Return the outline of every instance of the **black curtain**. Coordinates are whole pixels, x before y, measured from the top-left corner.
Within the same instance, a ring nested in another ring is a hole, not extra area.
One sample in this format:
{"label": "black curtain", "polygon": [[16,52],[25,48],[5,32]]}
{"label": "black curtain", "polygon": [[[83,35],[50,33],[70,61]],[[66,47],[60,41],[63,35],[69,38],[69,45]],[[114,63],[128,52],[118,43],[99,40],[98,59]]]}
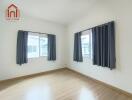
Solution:
{"label": "black curtain", "polygon": [[49,62],[51,60],[56,60],[56,36],[51,34],[48,34],[48,58]]}
{"label": "black curtain", "polygon": [[74,56],[73,54],[74,58],[73,60],[78,62],[82,62],[83,61],[82,52],[81,38],[81,32],[77,32],[79,33],[75,33],[74,38]]}
{"label": "black curtain", "polygon": [[92,28],[92,35],[93,51],[93,64],[96,65],[97,65],[110,68],[111,69],[115,68],[116,66],[115,67],[116,63],[115,50],[115,31],[114,22],[110,22],[105,24]]}
{"label": "black curtain", "polygon": [[28,36],[28,32],[26,31],[18,31],[17,42],[17,53],[16,60],[17,64],[22,65],[22,64],[27,63],[28,59],[27,61],[27,44]]}

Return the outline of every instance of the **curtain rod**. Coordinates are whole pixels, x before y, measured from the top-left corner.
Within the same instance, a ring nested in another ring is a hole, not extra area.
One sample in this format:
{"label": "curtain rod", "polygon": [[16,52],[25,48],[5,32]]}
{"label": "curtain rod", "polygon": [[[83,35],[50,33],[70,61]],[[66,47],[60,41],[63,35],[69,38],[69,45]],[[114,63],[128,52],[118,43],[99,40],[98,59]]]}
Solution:
{"label": "curtain rod", "polygon": [[30,32],[34,33],[45,34],[49,34],[47,33],[43,33],[39,32],[27,31]]}
{"label": "curtain rod", "polygon": [[[49,34],[47,33],[43,33],[39,32],[27,31],[26,32],[36,33],[43,34]],[[21,31],[25,31],[23,30],[18,30]]]}
{"label": "curtain rod", "polygon": [[105,25],[109,23],[113,22],[115,21],[112,21],[99,25],[96,26],[83,30],[75,33],[83,32],[91,29],[95,27]]}

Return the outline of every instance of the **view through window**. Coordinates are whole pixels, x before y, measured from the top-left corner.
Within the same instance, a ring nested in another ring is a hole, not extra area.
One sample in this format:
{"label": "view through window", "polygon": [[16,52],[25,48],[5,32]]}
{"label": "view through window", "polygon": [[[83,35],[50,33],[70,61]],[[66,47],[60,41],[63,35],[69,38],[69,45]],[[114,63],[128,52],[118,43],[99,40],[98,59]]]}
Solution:
{"label": "view through window", "polygon": [[28,37],[28,58],[34,58],[42,56],[47,56],[48,46],[47,47],[48,43],[48,40],[46,35],[45,34],[41,34],[29,32]]}
{"label": "view through window", "polygon": [[92,30],[89,30],[82,32],[81,40],[82,46],[82,53],[83,57],[92,58]]}

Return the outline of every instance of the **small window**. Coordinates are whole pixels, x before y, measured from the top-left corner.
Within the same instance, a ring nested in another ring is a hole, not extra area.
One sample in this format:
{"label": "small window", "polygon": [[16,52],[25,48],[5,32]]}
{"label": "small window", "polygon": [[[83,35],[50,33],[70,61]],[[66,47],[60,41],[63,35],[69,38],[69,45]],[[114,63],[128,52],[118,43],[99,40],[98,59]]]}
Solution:
{"label": "small window", "polygon": [[92,58],[92,30],[89,30],[82,32],[81,40],[82,44],[82,53],[83,57]]}
{"label": "small window", "polygon": [[47,48],[48,50],[47,45],[48,44],[47,40],[48,42],[47,37],[45,34],[41,34],[29,32],[28,35],[28,58],[34,58],[42,56],[47,56]]}
{"label": "small window", "polygon": [[41,36],[40,39],[40,56],[47,56],[48,50],[48,45],[47,47],[48,41],[46,36]]}

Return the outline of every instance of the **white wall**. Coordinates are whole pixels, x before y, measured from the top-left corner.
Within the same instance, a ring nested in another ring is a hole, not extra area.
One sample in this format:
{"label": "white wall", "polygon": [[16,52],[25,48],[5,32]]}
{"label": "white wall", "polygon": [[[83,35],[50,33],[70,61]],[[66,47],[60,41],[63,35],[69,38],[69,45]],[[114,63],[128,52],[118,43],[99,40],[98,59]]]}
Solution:
{"label": "white wall", "polygon": [[[84,17],[68,26],[68,31],[65,26],[35,18],[26,15],[21,12],[21,19],[18,21],[9,21],[5,20],[5,16],[4,14],[6,8],[0,6],[0,11],[4,13],[0,14],[0,80],[3,80],[34,73],[42,72],[45,71],[59,68],[67,66],[72,69],[94,78],[96,79],[117,87],[124,90],[132,93],[132,69],[131,65],[132,47],[131,42],[132,44],[132,29],[131,31],[132,23],[131,19],[132,17],[132,5],[131,7],[132,1],[130,0],[98,0],[98,2],[94,4],[91,9],[88,9],[86,13],[87,15],[88,16]],[[73,49],[74,33],[97,25],[113,20],[116,22],[116,49],[117,63],[117,67],[116,69],[111,71],[107,68],[97,67],[99,66],[93,66],[91,60],[86,59],[85,58],[83,63],[79,63],[73,62]],[[28,30],[37,32],[48,33],[52,33],[57,35],[57,61],[53,62],[49,62],[46,58],[30,59],[28,64],[22,65],[23,66],[16,65],[16,49],[17,31],[21,29],[22,30]]]}
{"label": "white wall", "polygon": [[[22,11],[21,13],[21,17],[19,21],[9,21],[5,20],[5,9],[7,8],[1,7],[0,6],[0,11],[4,13],[1,13],[0,16],[0,80],[3,80],[21,76],[35,73],[42,72],[49,70],[57,69],[58,68],[65,67],[65,58],[61,55],[65,54],[64,36],[65,32],[65,27],[62,25],[46,21],[40,19],[36,19],[30,16],[24,15]],[[49,61],[48,62],[46,57],[39,58],[29,59],[29,63],[24,65],[20,66],[16,64],[16,50],[17,32],[19,30],[23,30],[39,32],[45,33],[56,34],[57,46],[57,59],[55,62]]]}
{"label": "white wall", "polygon": [[[68,49],[69,55],[68,59],[69,59],[68,63],[68,67],[81,73],[94,78],[101,81],[119,88],[132,93],[132,59],[131,61],[132,53],[132,8],[132,1],[130,0],[99,0],[91,9],[86,12],[87,14],[87,16],[82,18],[79,20],[73,23],[69,26],[69,32],[68,36],[69,40],[66,41],[69,41]],[[116,53],[117,63],[117,67],[116,69],[111,71],[110,69],[97,66],[93,66],[91,60],[86,59],[85,58],[83,63],[79,63],[73,62],[73,49],[74,33],[82,30],[90,28],[97,25],[107,22],[114,20],[116,24]]]}

